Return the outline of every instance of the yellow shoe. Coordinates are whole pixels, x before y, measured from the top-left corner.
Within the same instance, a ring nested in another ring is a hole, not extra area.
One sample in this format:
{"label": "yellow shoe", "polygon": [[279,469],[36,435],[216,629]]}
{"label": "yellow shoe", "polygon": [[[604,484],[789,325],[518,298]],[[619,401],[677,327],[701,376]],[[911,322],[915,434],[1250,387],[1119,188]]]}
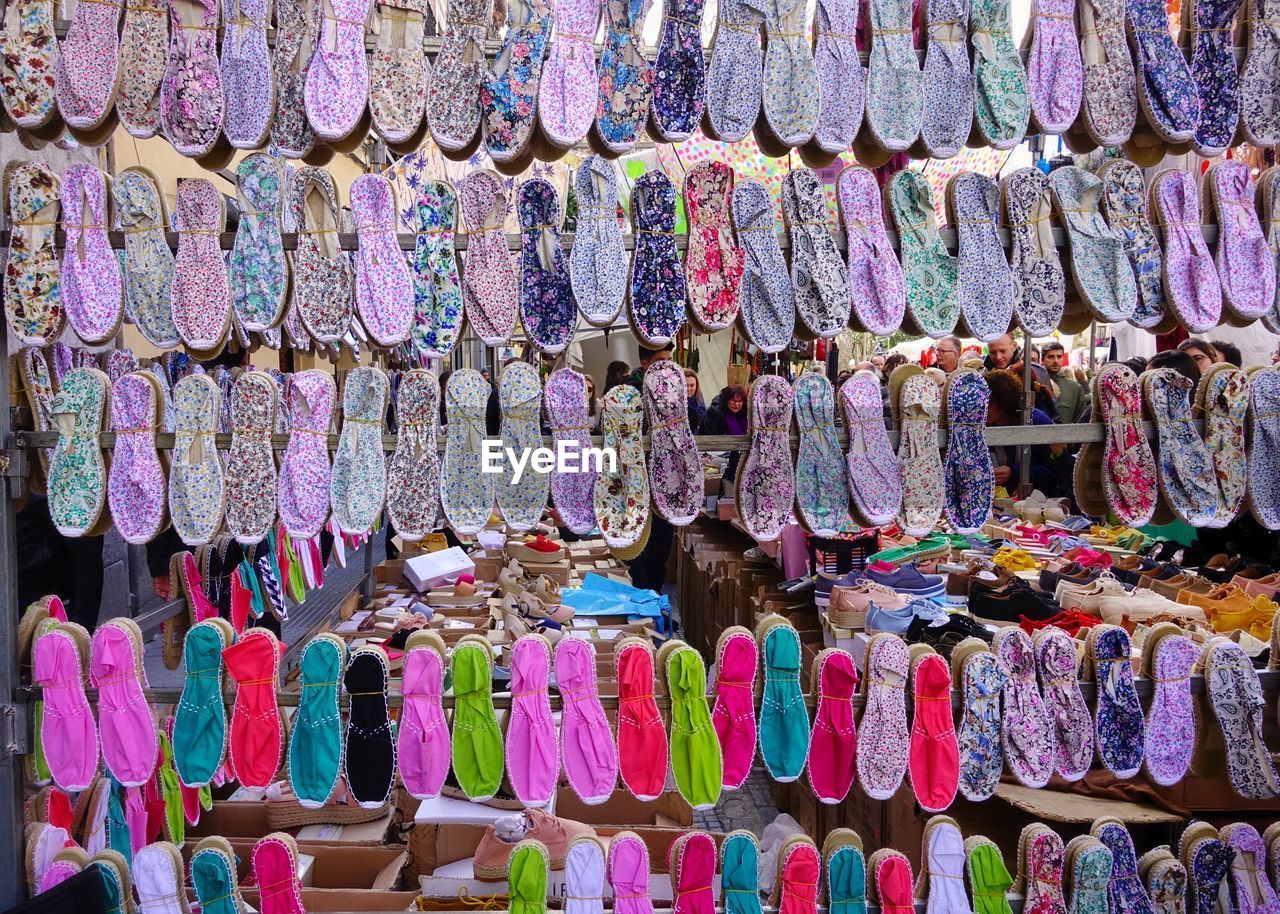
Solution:
{"label": "yellow shoe", "polygon": [[993,563],[1007,571],[1011,572],[1039,570],[1042,564],[1024,550],[1007,547],[1001,547],[992,559]]}

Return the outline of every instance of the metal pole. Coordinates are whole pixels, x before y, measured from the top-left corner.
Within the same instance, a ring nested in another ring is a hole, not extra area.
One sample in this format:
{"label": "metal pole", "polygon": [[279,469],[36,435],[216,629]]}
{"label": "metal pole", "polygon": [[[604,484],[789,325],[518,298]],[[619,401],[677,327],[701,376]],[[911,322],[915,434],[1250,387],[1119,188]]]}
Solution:
{"label": "metal pole", "polygon": [[1096,320],[1091,322],[1090,329],[1089,366],[1089,372],[1092,377],[1096,368],[1097,325]]}
{"label": "metal pole", "polygon": [[[1024,396],[1023,425],[1028,426],[1032,424],[1032,411],[1034,404],[1034,396],[1032,392],[1032,339],[1029,331],[1024,331],[1023,338],[1023,376]],[[1031,466],[1030,462],[1029,445],[1018,445],[1019,474],[1018,488],[1025,492],[1029,491]]]}

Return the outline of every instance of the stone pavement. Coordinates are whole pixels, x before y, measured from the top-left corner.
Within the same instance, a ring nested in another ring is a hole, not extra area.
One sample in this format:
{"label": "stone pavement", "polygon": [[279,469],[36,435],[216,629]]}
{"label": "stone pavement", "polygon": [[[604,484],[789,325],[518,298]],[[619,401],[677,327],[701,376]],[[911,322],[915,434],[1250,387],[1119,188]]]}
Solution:
{"label": "stone pavement", "polygon": [[780,813],[775,805],[770,791],[767,772],[758,762],[741,790],[722,792],[721,800],[713,810],[694,811],[694,823],[697,828],[725,833],[739,829],[745,829],[760,837],[764,828]]}

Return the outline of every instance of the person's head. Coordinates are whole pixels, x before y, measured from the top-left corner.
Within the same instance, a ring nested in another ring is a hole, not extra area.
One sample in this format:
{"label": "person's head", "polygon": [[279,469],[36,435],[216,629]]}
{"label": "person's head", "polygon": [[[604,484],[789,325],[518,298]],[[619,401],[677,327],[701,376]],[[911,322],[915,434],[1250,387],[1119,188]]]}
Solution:
{"label": "person's head", "polygon": [[890,376],[897,367],[907,363],[908,360],[906,356],[900,353],[891,353],[886,359],[882,370],[883,374],[886,379]]}
{"label": "person's head", "polygon": [[[853,372],[847,369],[839,372],[835,382],[835,386],[837,390],[842,387],[845,382],[852,376]],[[1280,352],[1280,347],[1278,347],[1278,352]]]}
{"label": "person's head", "polygon": [[1242,367],[1243,356],[1239,347],[1232,343],[1224,341],[1219,341],[1215,340],[1210,343],[1218,353],[1218,362],[1224,362],[1232,365],[1236,367]]}
{"label": "person's head", "polygon": [[865,360],[857,362],[854,366],[854,372],[866,370],[871,371],[876,371],[876,366],[870,361]]}
{"label": "person's head", "polygon": [[1061,342],[1052,341],[1044,345],[1042,352],[1042,364],[1051,375],[1056,375],[1062,370],[1066,363],[1066,357],[1065,348]]}
{"label": "person's head", "polygon": [[639,349],[639,359],[641,367],[647,369],[653,362],[671,359],[674,348],[674,343],[668,343],[664,346],[653,350],[642,345]]}
{"label": "person's head", "polygon": [[482,368],[480,371],[481,376],[487,381],[490,380],[490,371],[486,368]]}
{"label": "person's head", "polygon": [[597,402],[597,386],[593,375],[583,373],[585,384],[585,393],[588,405],[589,413],[594,415]]}
{"label": "person's head", "polygon": [[876,370],[883,370],[886,363],[886,357],[881,354],[875,354],[870,361]]}
{"label": "person's head", "polygon": [[683,371],[685,380],[686,398],[695,398],[701,403],[700,382],[697,374],[692,368],[685,368]]}
{"label": "person's head", "polygon": [[620,361],[611,361],[607,368],[605,385],[606,391],[619,384],[626,383],[627,379],[630,374],[630,367],[626,362]]}
{"label": "person's head", "polygon": [[1030,348],[1030,353],[1032,364],[1041,364],[1041,349],[1033,343]]}
{"label": "person's head", "polygon": [[747,395],[745,388],[740,385],[729,385],[722,390],[721,397],[721,402],[728,413],[738,414],[744,411],[746,407]]}
{"label": "person's head", "polygon": [[1218,352],[1211,343],[1200,339],[1193,338],[1185,340],[1177,347],[1179,351],[1186,353],[1195,363],[1201,374],[1218,361]]}
{"label": "person's head", "polygon": [[936,384],[941,391],[946,386],[947,378],[946,373],[941,369],[937,367],[925,368],[925,374],[929,376]]}
{"label": "person's head", "polygon": [[944,372],[949,374],[957,369],[962,348],[960,340],[955,336],[945,336],[935,344],[935,352],[938,367]]}
{"label": "person's head", "polygon": [[1147,363],[1147,369],[1170,368],[1182,374],[1193,381],[1198,383],[1202,374],[1201,368],[1190,353],[1179,350],[1170,350],[1156,353]]}
{"label": "person's head", "polygon": [[1135,375],[1139,375],[1146,370],[1148,364],[1147,359],[1141,356],[1134,356],[1121,362],[1133,371]]}
{"label": "person's head", "polygon": [[1018,349],[1016,342],[1011,334],[1007,334],[988,344],[988,356],[995,369],[1006,369],[1014,362]]}
{"label": "person's head", "polygon": [[1025,397],[1022,381],[1014,372],[1006,369],[998,369],[985,372],[985,378],[991,391],[988,409],[987,422],[991,425],[1013,425],[1020,424]]}

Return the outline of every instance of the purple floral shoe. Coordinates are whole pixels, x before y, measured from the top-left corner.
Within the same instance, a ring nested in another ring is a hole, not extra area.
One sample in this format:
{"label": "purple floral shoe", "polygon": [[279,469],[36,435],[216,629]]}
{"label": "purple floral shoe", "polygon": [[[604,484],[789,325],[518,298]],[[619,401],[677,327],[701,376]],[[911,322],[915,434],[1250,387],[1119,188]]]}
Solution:
{"label": "purple floral shoe", "polygon": [[49,345],[63,332],[65,319],[55,235],[59,213],[59,179],[53,172],[38,164],[14,161],[6,165],[3,174],[3,200],[6,205],[6,224],[10,234],[10,245],[4,267],[4,311],[11,339],[18,345],[43,347]]}
{"label": "purple floral shoe", "polygon": [[340,206],[337,188],[330,174],[319,168],[303,167],[295,170],[289,184],[286,201],[287,219],[298,233],[297,246],[292,255],[292,305],[304,330],[320,343],[334,343],[348,331],[352,317],[353,276],[350,261],[339,246]]}
{"label": "purple floral shoe", "polygon": [[643,344],[652,347],[663,346],[675,339],[686,319],[686,286],[678,249],[673,235],[677,198],[674,186],[662,171],[650,170],[637,180],[632,194],[631,213],[635,247],[632,255],[629,280],[628,316],[631,329]]}
{"label": "purple floral shoe", "polygon": [[[587,382],[584,376],[569,368],[561,368],[551,374],[545,385],[544,398],[548,420],[557,448],[562,442],[572,442],[581,453],[590,444],[591,418],[588,412]],[[577,535],[589,533],[597,525],[591,497],[597,472],[593,463],[590,469],[583,467],[577,472],[552,472],[550,484],[551,501],[565,526]]]}
{"label": "purple floral shoe", "polygon": [[486,432],[486,411],[492,389],[489,383],[474,369],[462,369],[451,374],[444,391],[447,439],[441,471],[441,502],[445,518],[458,534],[473,534],[483,528],[494,510],[496,475],[483,472],[481,451]]}
{"label": "purple floral shoe", "polygon": [[516,320],[517,280],[503,229],[511,205],[503,179],[492,170],[473,171],[464,179],[459,189],[461,208],[467,230],[467,248],[463,276],[465,309],[473,329],[486,346],[502,345],[511,335]]}
{"label": "purple floral shoe", "polygon": [[736,492],[736,505],[741,520],[749,535],[760,541],[771,541],[778,538],[791,515],[795,492],[795,477],[791,460],[789,438],[793,407],[793,394],[790,386],[779,376],[764,376],[757,380],[751,390],[749,431],[751,438],[746,454],[739,468]]}
{"label": "purple floral shoe", "polygon": [[1164,286],[1169,307],[1189,333],[1203,333],[1219,324],[1222,312],[1222,292],[1217,271],[1201,231],[1201,213],[1199,189],[1192,175],[1171,168],[1156,175],[1150,186],[1152,215],[1162,228],[1164,255]]}
{"label": "purple floral shoe", "polygon": [[879,383],[871,371],[859,371],[844,383],[839,392],[846,427],[849,431],[849,448],[847,458],[847,478],[854,506],[861,521],[870,525],[888,524],[897,514],[902,505],[902,485],[901,470],[885,430]]}
{"label": "purple floral shoe", "polygon": [[[226,104],[220,64],[217,54],[217,38],[220,21],[218,0],[174,0],[169,5],[170,33],[169,53],[161,89],[159,111],[161,132],[181,155],[197,158],[207,155],[212,151],[222,132]],[[181,218],[181,196],[180,192],[178,210]]]}
{"label": "purple floral shoe", "polygon": [[273,64],[266,34],[271,12],[271,0],[223,0],[226,4],[226,21],[222,44],[221,68],[226,104],[223,128],[227,140],[233,148],[251,150],[262,146],[269,135],[276,106],[276,90],[273,78]]}
{"label": "purple floral shoe", "polygon": [[112,112],[121,79],[119,56],[119,34],[121,6],[118,0],[104,3],[78,3],[74,6],[69,31],[58,43],[58,52],[55,61],[55,93],[61,117],[72,130],[91,132],[101,127]]}
{"label": "purple floral shoe", "polygon": [[1280,909],[1280,901],[1267,876],[1268,868],[1267,849],[1262,837],[1254,826],[1247,823],[1232,823],[1220,829],[1220,839],[1235,852],[1235,859],[1232,864],[1230,876],[1232,890],[1231,895],[1240,914],[1276,914]]}
{"label": "purple floral shoe", "polygon": [[449,0],[440,50],[428,79],[426,113],[433,140],[451,158],[466,158],[478,144],[481,119],[480,92],[488,71],[484,43],[492,23],[492,4],[487,0]]}
{"label": "purple floral shoe", "polygon": [[159,103],[169,44],[169,17],[167,7],[155,4],[147,0],[126,0],[119,51],[121,75],[115,106],[120,125],[134,138],[145,139],[156,135],[160,128]]}
{"label": "purple floral shoe", "polygon": [[277,497],[277,472],[271,437],[273,433],[279,398],[278,386],[270,376],[262,372],[246,372],[237,379],[231,394],[233,428],[225,481],[226,502],[225,517],[228,530],[242,545],[253,545],[265,539],[275,525]]}
{"label": "purple floral shoe", "polygon": [[424,0],[396,0],[390,3],[380,3],[375,7],[377,47],[370,55],[369,108],[374,129],[389,144],[414,144],[422,136],[430,65],[423,45],[429,6]]}
{"label": "purple floral shoe", "polygon": [[1198,0],[1183,10],[1182,27],[1182,40],[1191,50],[1191,72],[1199,88],[1200,116],[1192,143],[1195,152],[1206,158],[1222,155],[1232,144],[1237,132],[1240,110],[1239,72],[1234,53],[1235,18],[1242,5],[1241,0]]}
{"label": "purple floral shoe", "polygon": [[689,423],[683,370],[674,362],[666,360],[654,363],[645,373],[643,385],[643,398],[650,431],[650,483],[653,505],[658,514],[674,525],[683,526],[692,522],[703,507],[702,463]]}
{"label": "purple floral shoe", "polygon": [[150,372],[135,372],[123,375],[113,384],[111,400],[111,425],[117,436],[108,478],[108,500],[114,525],[127,543],[146,543],[157,535],[166,523],[165,474],[156,447],[155,435],[162,412],[159,382]]}
{"label": "purple floral shoe", "polygon": [[1025,786],[1038,788],[1047,784],[1054,768],[1054,722],[1041,696],[1036,680],[1035,652],[1031,637],[1018,627],[1006,627],[997,632],[991,648],[1010,676],[1003,687],[1004,712],[1001,721],[1001,738],[1006,762],[1011,772]]}
{"label": "purple floral shoe", "polygon": [[569,257],[572,288],[583,320],[595,327],[610,326],[620,313],[627,288],[627,267],[619,216],[615,163],[593,154],[580,165],[574,176],[578,212],[572,248]]}
{"label": "purple floral shoe", "polygon": [[283,318],[289,281],[286,257],[281,238],[281,211],[284,188],[283,171],[279,159],[266,154],[256,154],[246,157],[237,168],[237,184],[240,218],[230,259],[229,272],[233,306],[240,325],[245,331],[258,332],[277,326]]}
{"label": "purple floral shoe", "polygon": [[359,536],[367,534],[381,515],[385,501],[387,473],[382,434],[390,387],[386,374],[377,366],[363,366],[348,372],[343,385],[343,424],[338,446],[333,458],[330,492],[330,501],[335,523],[340,533]]}
{"label": "purple floral shoe", "polygon": [[123,262],[124,313],[150,343],[160,349],[173,349],[180,341],[173,319],[170,299],[175,257],[168,245],[165,233],[168,226],[167,215],[157,176],[148,169],[135,166],[120,172],[112,187],[116,229],[124,233],[125,243]]}
{"label": "purple floral shoe", "polygon": [[[507,21],[503,44],[481,88],[480,95],[486,152],[495,163],[513,163],[524,160],[535,126],[539,84],[552,23],[552,0],[512,0],[505,4]],[[519,167],[511,164],[509,170]]]}
{"label": "purple floral shoe", "polygon": [[359,242],[355,281],[355,299],[357,311],[373,342],[382,347],[389,348],[404,342],[408,337],[414,314],[414,292],[411,274],[397,237],[397,208],[394,187],[384,176],[371,174],[361,176],[351,183],[350,196]]}
{"label": "purple floral shoe", "polygon": [[1249,323],[1264,315],[1274,304],[1276,295],[1276,275],[1272,255],[1255,207],[1256,189],[1249,167],[1240,161],[1222,161],[1210,167],[1203,177],[1204,195],[1212,208],[1212,213],[1219,227],[1219,236],[1216,248],[1216,262],[1222,287],[1225,316],[1234,324]]}
{"label": "purple floral shoe", "polygon": [[648,519],[650,508],[650,491],[641,439],[641,393],[628,385],[619,385],[608,391],[602,400],[601,431],[604,446],[613,448],[618,457],[616,467],[612,473],[606,465],[597,476],[593,492],[594,513],[606,543],[611,549],[623,549],[634,546],[648,535]]}
{"label": "purple floral shoe", "polygon": [[873,636],[867,646],[866,675],[863,681],[866,703],[858,729],[856,763],[858,779],[868,796],[874,799],[886,800],[893,796],[901,785],[908,767],[910,746],[910,735],[907,722],[905,696],[910,658],[907,646],[896,634],[880,633]]}
{"label": "purple floral shoe", "polygon": [[224,474],[222,462],[216,448],[214,436],[218,429],[221,394],[218,386],[207,374],[192,374],[185,377],[174,386],[175,436],[169,475],[169,507],[174,529],[187,546],[207,544],[218,534],[222,524],[224,508]]}
{"label": "purple floral shoe", "polygon": [[457,197],[452,185],[446,181],[427,181],[419,190],[409,225],[417,234],[411,265],[413,274],[415,313],[411,336],[416,351],[429,358],[445,357],[452,351],[462,331],[465,317],[461,279],[455,247],[455,230],[457,211]]}
{"label": "purple floral shoe", "polygon": [[737,184],[732,195],[733,220],[738,233],[739,242],[747,253],[739,295],[741,306],[740,318],[742,328],[749,340],[765,353],[779,353],[789,345],[794,330],[796,306],[790,275],[778,241],[774,206],[767,189],[759,181],[745,181]]}
{"label": "purple floral shoe", "polygon": [[67,240],[62,262],[61,277],[63,301],[71,328],[81,340],[90,345],[99,345],[113,338],[118,332],[123,315],[123,284],[119,260],[107,237],[110,196],[107,177],[90,164],[72,164],[63,174],[63,227]]}
{"label": "purple floral shoe", "polygon": [[708,71],[703,128],[708,137],[724,142],[733,143],[743,140],[759,118],[762,92],[763,52],[760,32],[763,13],[745,0],[727,0],[718,5],[718,23],[714,34]]}
{"label": "purple floral shoe", "polygon": [[1078,781],[1086,775],[1094,759],[1094,727],[1091,713],[1080,689],[1074,641],[1060,629],[1049,627],[1037,632],[1034,639],[1037,666],[1044,703],[1053,722],[1054,740],[1054,771],[1068,782]]}
{"label": "purple floral shoe", "polygon": [[386,489],[388,517],[403,540],[414,543],[435,530],[440,514],[440,467],[437,449],[437,431],[439,424],[439,382],[433,373],[419,368],[405,374],[399,384],[396,397],[396,448],[387,471]]}
{"label": "purple floral shoe", "polygon": [[1058,135],[1067,131],[1076,119],[1082,102],[1083,82],[1083,63],[1075,27],[1075,13],[1073,0],[1039,0],[1033,10],[1028,25],[1031,35],[1029,56],[1027,62],[1027,80],[1031,103],[1031,121],[1034,131],[1048,135]]}
{"label": "purple floral shoe", "polygon": [[785,176],[782,188],[782,209],[791,244],[791,279],[795,294],[797,316],[802,326],[801,335],[822,338],[834,337],[848,325],[851,301],[847,266],[837,249],[828,220],[826,195],[822,181],[813,170],[797,167]]}
{"label": "purple floral shoe", "polygon": [[520,320],[529,338],[540,351],[547,355],[555,355],[563,351],[572,339],[577,313],[567,260],[560,237],[561,211],[555,188],[542,178],[535,178],[522,184],[518,193],[517,209],[521,228]]}
{"label": "purple floral shoe", "polygon": [[853,325],[876,335],[891,333],[901,326],[905,312],[906,298],[903,270],[889,243],[883,218],[884,205],[876,178],[867,168],[854,165],[842,170],[837,183],[837,195],[848,246],[847,263],[853,306]]}
{"label": "purple floral shoe", "polygon": [[328,438],[336,393],[333,379],[321,370],[308,370],[291,375],[288,386],[287,403],[292,428],[288,445],[280,464],[278,495],[279,516],[289,536],[295,539],[307,539],[319,533],[329,515],[331,469],[328,447]]}
{"label": "purple floral shoe", "polygon": [[1131,836],[1121,820],[1109,817],[1095,820],[1090,833],[1110,850],[1112,855],[1112,870],[1107,892],[1110,909],[1113,914],[1155,914],[1140,877],[1137,857]]}
{"label": "purple floral shoe", "polygon": [[324,12],[319,39],[315,46],[311,62],[307,69],[304,90],[304,99],[307,118],[318,138],[332,142],[344,140],[354,132],[365,113],[369,89],[369,69],[364,45],[365,25],[369,14],[370,0],[323,0]]}
{"label": "purple floral shoe", "polygon": [[812,372],[802,375],[793,386],[796,422],[801,438],[795,469],[797,517],[809,531],[822,536],[836,536],[849,520],[850,492],[845,470],[845,456],[841,451],[835,428],[835,393],[830,382],[822,374]]}
{"label": "purple floral shoe", "polygon": [[[530,453],[541,445],[540,426],[542,391],[537,369],[525,362],[510,361],[500,375],[498,387],[502,445],[513,453]],[[508,467],[508,472],[496,486],[496,497],[499,510],[509,530],[519,532],[530,530],[538,523],[546,507],[549,483],[548,475],[527,469],[519,477]]]}
{"label": "purple floral shoe", "polygon": [[596,65],[593,42],[600,20],[601,0],[559,0],[554,5],[555,32],[547,61],[538,86],[537,123],[542,137],[557,149],[567,150],[585,140],[594,119],[597,88]]}
{"label": "purple floral shoe", "polygon": [[944,467],[945,511],[948,520],[957,531],[967,533],[979,530],[991,513],[994,489],[994,471],[984,433],[990,390],[984,378],[977,371],[961,370],[950,375],[945,391],[945,420],[948,436]]}
{"label": "purple floral shoe", "polygon": [[229,280],[219,238],[225,228],[226,216],[223,198],[211,182],[205,179],[192,179],[181,182],[177,195],[177,223],[179,238],[171,296],[173,319],[183,343],[194,351],[207,352],[220,348],[230,331],[231,307]]}
{"label": "purple floral shoe", "polygon": [[1095,713],[1095,731],[1098,756],[1106,767],[1118,778],[1132,778],[1141,767],[1144,753],[1144,717],[1134,682],[1129,636],[1124,629],[1113,625],[1098,625],[1089,629],[1084,677],[1097,681],[1097,701]]}
{"label": "purple floral shoe", "polygon": [[307,118],[305,108],[305,79],[319,36],[321,20],[318,0],[277,0],[274,4],[276,25],[273,71],[276,90],[276,108],[271,130],[272,144],[287,158],[300,158],[314,149],[315,135]]}
{"label": "purple floral shoe", "polygon": [[1195,703],[1190,690],[1191,671],[1199,656],[1199,649],[1176,626],[1161,624],[1150,631],[1144,645],[1144,669],[1155,684],[1153,701],[1148,712],[1144,761],[1148,776],[1160,786],[1170,786],[1181,781],[1189,769],[1196,746],[1197,729]]}

